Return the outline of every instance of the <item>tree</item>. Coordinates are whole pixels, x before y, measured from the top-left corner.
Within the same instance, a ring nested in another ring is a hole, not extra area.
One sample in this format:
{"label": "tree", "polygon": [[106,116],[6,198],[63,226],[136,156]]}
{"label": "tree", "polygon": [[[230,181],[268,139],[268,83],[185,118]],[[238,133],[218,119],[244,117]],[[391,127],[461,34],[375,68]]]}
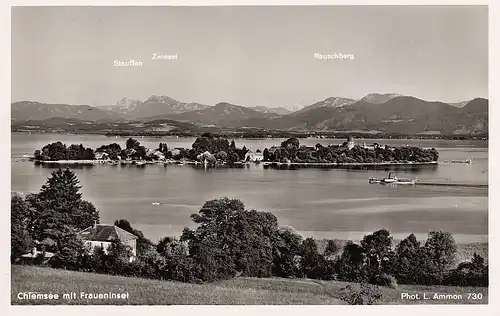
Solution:
{"label": "tree", "polygon": [[274,253],[273,274],[280,277],[290,277],[299,276],[300,269],[302,237],[300,234],[291,227],[284,226],[286,227],[280,227],[278,231],[278,237],[274,244]]}
{"label": "tree", "polygon": [[129,138],[126,142],[126,149],[135,149],[140,146],[140,142],[132,138]]}
{"label": "tree", "polygon": [[432,161],[438,161],[439,157],[439,155],[438,151],[434,148],[433,147],[430,151],[432,156]]}
{"label": "tree", "polygon": [[122,149],[120,145],[116,143],[113,143],[109,145],[104,145],[95,150],[97,151],[95,152],[103,152],[108,154],[110,160],[118,160],[118,156],[121,156],[122,152]]}
{"label": "tree", "polygon": [[455,256],[457,250],[457,246],[455,241],[453,237],[450,233],[446,232],[436,231],[429,232],[429,236],[424,246],[427,254],[427,259],[431,261],[437,268],[443,271],[447,269],[454,264]]}
{"label": "tree", "polygon": [[189,257],[189,253],[187,244],[171,237],[166,237],[161,239],[157,246],[157,250],[165,259],[165,263],[166,267],[164,275],[165,279],[187,282],[191,281],[195,278],[194,261]]}
{"label": "tree", "polygon": [[99,213],[95,207],[92,203],[85,200],[81,200],[75,213],[72,220],[73,225],[78,229],[82,230],[94,224],[95,223],[99,223],[100,219],[99,218]]}
{"label": "tree", "polygon": [[147,154],[146,149],[144,146],[138,146],[132,149],[135,151],[132,153],[131,158],[136,159],[142,160],[146,158]]}
{"label": "tree", "polygon": [[35,150],[34,154],[34,158],[37,160],[44,160],[44,158],[42,154],[41,150]]}
{"label": "tree", "polygon": [[107,273],[116,274],[122,274],[122,273],[130,261],[130,259],[133,255],[130,247],[123,244],[120,240],[116,240],[118,241],[113,242],[109,248],[106,259],[106,263],[109,268]]}
{"label": "tree", "polygon": [[50,263],[52,267],[59,268],[74,270],[78,270],[80,267],[80,263],[81,259],[85,252],[85,249],[83,243],[76,235],[74,231],[71,227],[65,226],[60,230],[60,235],[56,242],[57,244],[57,251],[53,258],[51,258]]}
{"label": "tree", "polygon": [[425,254],[414,234],[412,234],[398,243],[396,250],[394,269],[394,273],[399,283],[410,284],[422,284],[421,280],[425,273],[424,266]]}
{"label": "tree", "polygon": [[392,250],[392,238],[388,230],[383,229],[377,231],[372,234],[364,236],[361,242],[361,244],[367,257],[367,270],[368,276],[372,282],[384,273],[392,273],[392,265],[394,254]]}
{"label": "tree", "polygon": [[219,160],[223,161],[227,161],[228,159],[228,155],[225,151],[221,151],[217,153],[216,158]]}
{"label": "tree", "polygon": [[281,147],[282,147],[288,150],[289,149],[293,147],[298,148],[299,148],[300,144],[299,140],[296,138],[289,138],[281,143]]}
{"label": "tree", "polygon": [[457,247],[453,237],[449,232],[434,231],[429,233],[428,238],[424,246],[425,262],[425,267],[426,277],[429,278],[425,283],[440,284],[445,275],[454,263]]}
{"label": "tree", "polygon": [[343,281],[356,282],[360,282],[366,280],[367,277],[365,269],[365,263],[366,255],[363,248],[359,245],[352,242],[348,242],[344,247],[342,254],[336,263],[336,269],[335,269],[338,273],[339,280]]}
{"label": "tree", "polygon": [[195,230],[185,229],[180,240],[188,242],[190,255],[198,267],[199,278],[206,281],[228,278],[233,277],[238,273],[248,276],[264,277],[271,276],[273,260],[273,242],[277,237],[277,218],[270,213],[245,210],[242,202],[235,199],[223,198],[206,202],[198,213],[191,216],[192,220],[199,225]]}
{"label": "tree", "polygon": [[28,222],[27,218],[29,217],[30,213],[29,206],[23,198],[17,194],[13,194],[11,198],[11,260],[14,261],[23,254],[27,253],[33,248],[34,244],[29,233],[27,228]]}
{"label": "tree", "polygon": [[89,202],[82,200],[80,191],[79,181],[73,171],[69,169],[58,169],[52,173],[43,186],[38,194],[29,194],[26,199],[33,208],[33,210],[30,215],[28,229],[35,240],[42,241],[48,238],[55,241],[61,237],[66,227],[76,230],[82,229],[88,227],[95,221],[99,221],[99,215],[94,206]]}
{"label": "tree", "polygon": [[327,244],[324,252],[324,256],[331,259],[338,253],[341,248],[340,244],[338,240],[333,240],[329,239],[328,241],[327,239]]}
{"label": "tree", "polygon": [[198,137],[192,145],[193,153],[195,157],[203,153],[208,152],[214,154],[223,151],[227,153],[232,152],[237,149],[230,149],[230,145],[228,140],[224,138],[218,137],[208,133],[205,133]]}
{"label": "tree", "polygon": [[64,144],[60,142],[56,142],[47,145],[42,148],[42,150],[36,150],[34,154],[35,158],[39,160],[91,160],[95,158],[94,151],[90,148],[85,148],[82,144],[78,145],[73,144],[68,147]]}
{"label": "tree", "polygon": [[302,275],[308,278],[317,279],[321,279],[324,275],[324,263],[323,256],[319,254],[317,244],[314,239],[309,237],[305,239],[302,243],[301,248],[301,252],[302,256],[301,263]]}
{"label": "tree", "polygon": [[168,152],[168,148],[167,143],[160,143],[159,146],[159,148],[158,148],[160,152],[163,152],[161,153],[166,154]]}
{"label": "tree", "polygon": [[269,151],[266,147],[263,152],[263,160],[266,161],[270,161],[270,158]]}

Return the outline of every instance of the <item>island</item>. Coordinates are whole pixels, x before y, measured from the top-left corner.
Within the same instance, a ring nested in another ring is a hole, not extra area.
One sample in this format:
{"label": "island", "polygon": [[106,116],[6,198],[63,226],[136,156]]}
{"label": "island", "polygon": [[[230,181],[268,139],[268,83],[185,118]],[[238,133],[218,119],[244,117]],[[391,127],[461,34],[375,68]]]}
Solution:
{"label": "island", "polygon": [[254,151],[245,147],[237,147],[234,140],[230,141],[220,135],[205,133],[196,139],[190,148],[171,148],[165,143],[160,142],[157,148],[147,148],[134,138],[130,138],[126,141],[125,148],[116,143],[101,146],[97,149],[87,148],[80,144],[67,146],[60,142],[51,143],[34,152],[32,159],[37,163],[76,164],[95,164],[99,163],[144,165],[150,163],[180,163],[212,165],[230,165],[248,163],[303,165],[359,166],[384,165],[436,165],[440,154],[435,148],[427,149],[411,146],[404,146],[396,147],[375,143],[368,145],[364,142],[360,144],[356,144],[353,137],[349,135],[345,142],[338,144],[307,146],[301,145],[298,138],[290,138],[277,145]]}

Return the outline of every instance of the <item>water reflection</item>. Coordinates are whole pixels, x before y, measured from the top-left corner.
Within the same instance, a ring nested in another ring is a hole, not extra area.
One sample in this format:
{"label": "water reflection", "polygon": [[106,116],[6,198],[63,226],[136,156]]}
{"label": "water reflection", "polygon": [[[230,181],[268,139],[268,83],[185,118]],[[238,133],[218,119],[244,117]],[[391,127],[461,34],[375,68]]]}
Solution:
{"label": "water reflection", "polygon": [[264,165],[264,169],[287,170],[312,169],[345,169],[346,171],[355,170],[372,170],[395,171],[402,171],[414,173],[418,173],[432,171],[437,171],[439,165],[373,165],[369,166],[349,165],[340,166],[332,165],[325,166],[315,165],[294,165],[280,164],[282,165],[274,164],[268,164]]}

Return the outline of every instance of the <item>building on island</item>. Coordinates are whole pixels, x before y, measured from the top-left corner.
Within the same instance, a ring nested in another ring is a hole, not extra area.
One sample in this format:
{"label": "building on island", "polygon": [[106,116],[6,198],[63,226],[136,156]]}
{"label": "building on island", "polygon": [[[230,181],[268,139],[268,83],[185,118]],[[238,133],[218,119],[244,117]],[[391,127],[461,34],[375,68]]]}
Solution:
{"label": "building on island", "polygon": [[363,145],[363,147],[364,149],[373,150],[377,147],[379,146],[376,144],[371,145],[373,146],[368,146],[364,140]]}
{"label": "building on island", "polygon": [[109,158],[109,154],[105,152],[95,152],[95,160],[108,160]]}
{"label": "building on island", "polygon": [[264,159],[263,154],[260,150],[258,150],[255,152],[254,153],[251,149],[245,154],[244,161],[259,162],[263,160]]}
{"label": "building on island", "polygon": [[106,254],[111,245],[115,242],[119,241],[123,244],[130,247],[132,254],[130,261],[133,261],[137,255],[136,241],[138,237],[114,225],[108,224],[95,224],[79,232],[78,235],[84,242],[85,245],[91,253],[96,247],[101,247]]}
{"label": "building on island", "polygon": [[347,143],[346,145],[349,151],[350,150],[354,147],[354,139],[350,134],[347,138]]}
{"label": "building on island", "polygon": [[180,155],[181,151],[181,149],[179,148],[173,148],[175,149],[170,149],[169,151],[172,157],[174,157],[178,155]]}

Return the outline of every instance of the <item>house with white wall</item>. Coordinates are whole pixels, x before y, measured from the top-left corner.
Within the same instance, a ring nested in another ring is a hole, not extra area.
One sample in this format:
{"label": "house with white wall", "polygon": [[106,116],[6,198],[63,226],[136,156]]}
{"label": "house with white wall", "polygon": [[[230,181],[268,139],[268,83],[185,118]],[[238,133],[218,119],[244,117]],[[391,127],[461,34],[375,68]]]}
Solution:
{"label": "house with white wall", "polygon": [[118,241],[125,245],[130,247],[132,254],[130,261],[133,261],[137,255],[137,251],[136,242],[138,237],[112,224],[95,224],[79,232],[78,235],[84,242],[85,245],[91,253],[97,247],[101,247],[106,254],[108,250],[113,243]]}

